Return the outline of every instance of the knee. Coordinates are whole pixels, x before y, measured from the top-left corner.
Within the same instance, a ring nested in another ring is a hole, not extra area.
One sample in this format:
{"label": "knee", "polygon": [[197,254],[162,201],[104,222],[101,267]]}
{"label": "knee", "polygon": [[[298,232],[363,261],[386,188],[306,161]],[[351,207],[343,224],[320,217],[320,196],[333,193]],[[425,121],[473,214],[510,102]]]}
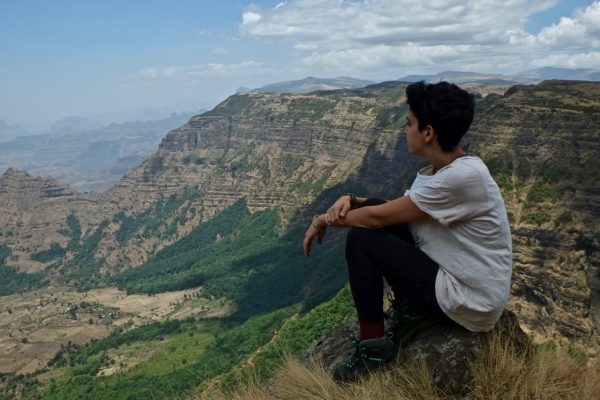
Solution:
{"label": "knee", "polygon": [[365,244],[368,240],[376,231],[370,229],[362,228],[351,228],[348,232],[346,240],[346,246],[349,248],[356,248],[361,246]]}

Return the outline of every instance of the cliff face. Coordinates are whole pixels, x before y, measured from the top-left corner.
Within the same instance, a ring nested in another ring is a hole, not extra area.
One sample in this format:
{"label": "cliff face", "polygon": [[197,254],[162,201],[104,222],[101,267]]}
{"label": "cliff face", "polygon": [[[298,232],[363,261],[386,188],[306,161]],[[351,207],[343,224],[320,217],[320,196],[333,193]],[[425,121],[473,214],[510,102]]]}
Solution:
{"label": "cliff face", "polygon": [[[189,200],[185,207],[196,210],[194,214],[181,221],[178,227],[180,233],[188,232],[199,222],[213,216],[242,196],[246,196],[248,207],[253,211],[268,208],[276,209],[282,220],[282,229],[295,221],[291,218],[298,210],[307,205],[324,189],[345,181],[360,168],[367,153],[374,143],[380,148],[394,148],[401,135],[390,126],[405,115],[402,102],[403,85],[394,84],[394,96],[376,97],[350,91],[331,92],[321,95],[304,95],[248,93],[231,97],[210,112],[192,118],[189,123],[169,133],[162,142],[157,152],[141,166],[104,195],[107,203],[118,204],[128,210],[143,210],[162,198],[179,193],[186,187],[194,187],[198,192],[197,198]],[[161,244],[151,238],[132,238],[124,248],[107,244],[104,251],[109,262],[123,260],[125,264],[139,264],[147,253]],[[382,110],[387,113],[382,120]]]}
{"label": "cliff face", "polygon": [[66,220],[69,214],[84,216],[80,220],[85,221],[81,227],[83,233],[97,225],[102,213],[102,208],[94,196],[79,194],[66,185],[51,178],[33,177],[25,172],[10,167],[0,177],[0,243],[9,246],[11,250],[11,254],[6,261],[7,264],[29,272],[37,272],[44,268],[44,264],[31,260],[29,256],[34,253],[48,248],[52,242],[66,246],[70,238],[64,232],[67,227]]}
{"label": "cliff face", "polygon": [[[30,255],[57,243],[65,249],[69,244],[68,215],[73,214],[81,225],[82,237],[96,232],[101,221],[105,221],[93,252],[106,273],[140,265],[149,255],[187,233],[200,222],[212,217],[243,195],[252,211],[273,207],[282,218],[281,229],[306,221],[309,211],[323,206],[309,206],[320,192],[331,187],[358,187],[368,194],[391,198],[402,194],[421,162],[407,154],[401,132],[405,112],[404,83],[388,82],[363,89],[326,92],[301,95],[249,93],[232,96],[210,112],[195,117],[165,137],[156,153],[109,191],[97,195],[79,194],[52,180],[31,177],[17,170],[8,170],[0,179],[0,244],[7,244],[13,252],[6,263],[26,271],[40,270],[53,262],[64,263],[64,259],[43,262],[31,260]],[[514,87],[504,95],[491,95],[479,102],[475,122],[465,140],[468,149],[484,158],[503,191],[512,222],[515,257],[512,295],[510,305],[526,328],[541,338],[593,341],[599,325],[599,189],[597,169],[600,83],[550,81],[536,86]]]}
{"label": "cliff face", "polygon": [[511,218],[514,244],[514,273],[510,307],[518,313],[520,320],[540,338],[561,337],[586,341],[595,338],[600,327],[599,276],[600,173],[597,160],[600,153],[600,84],[588,82],[547,81],[537,86],[514,87],[504,97],[490,98],[482,103],[469,137],[470,150],[483,158],[501,186]]}

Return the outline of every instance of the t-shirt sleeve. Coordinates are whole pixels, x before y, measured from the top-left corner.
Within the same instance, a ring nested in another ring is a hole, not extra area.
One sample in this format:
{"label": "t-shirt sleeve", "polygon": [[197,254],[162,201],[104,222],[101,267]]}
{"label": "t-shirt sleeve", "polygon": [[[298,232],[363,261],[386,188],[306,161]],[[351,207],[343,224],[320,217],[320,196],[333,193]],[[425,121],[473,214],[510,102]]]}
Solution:
{"label": "t-shirt sleeve", "polygon": [[437,174],[424,181],[417,187],[411,188],[409,195],[415,205],[443,225],[446,225],[471,218],[481,213],[487,206],[487,195],[485,183],[479,172],[471,168],[450,168],[442,174]]}

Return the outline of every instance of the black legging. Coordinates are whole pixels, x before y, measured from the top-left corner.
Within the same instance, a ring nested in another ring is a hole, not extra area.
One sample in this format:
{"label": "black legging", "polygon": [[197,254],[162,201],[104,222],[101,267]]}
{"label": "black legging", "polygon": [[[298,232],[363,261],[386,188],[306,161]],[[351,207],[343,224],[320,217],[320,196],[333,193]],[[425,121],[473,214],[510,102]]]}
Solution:
{"label": "black legging", "polygon": [[[414,246],[414,241],[407,224],[402,224],[380,229],[374,229],[354,228],[349,231],[346,243],[346,257],[352,294],[360,322],[375,322],[383,320],[383,277],[394,288],[394,292],[410,302],[425,315],[445,317],[437,302],[435,291],[435,282],[439,266],[423,252]],[[371,198],[366,201],[365,206],[369,206],[381,204],[386,201],[379,199]]]}

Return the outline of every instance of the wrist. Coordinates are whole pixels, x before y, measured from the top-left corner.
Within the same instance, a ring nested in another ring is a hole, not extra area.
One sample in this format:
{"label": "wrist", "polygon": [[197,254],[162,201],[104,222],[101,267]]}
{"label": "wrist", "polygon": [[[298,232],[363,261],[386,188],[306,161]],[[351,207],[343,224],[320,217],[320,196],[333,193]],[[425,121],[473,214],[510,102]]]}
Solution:
{"label": "wrist", "polygon": [[324,231],[327,227],[325,223],[324,224],[321,218],[320,219],[321,215],[320,214],[316,214],[313,218],[312,223],[311,225],[318,231]]}
{"label": "wrist", "polygon": [[351,209],[355,207],[357,202],[357,198],[355,194],[349,193],[344,193],[342,196],[342,197],[347,196],[349,197],[350,203],[350,207]]}

